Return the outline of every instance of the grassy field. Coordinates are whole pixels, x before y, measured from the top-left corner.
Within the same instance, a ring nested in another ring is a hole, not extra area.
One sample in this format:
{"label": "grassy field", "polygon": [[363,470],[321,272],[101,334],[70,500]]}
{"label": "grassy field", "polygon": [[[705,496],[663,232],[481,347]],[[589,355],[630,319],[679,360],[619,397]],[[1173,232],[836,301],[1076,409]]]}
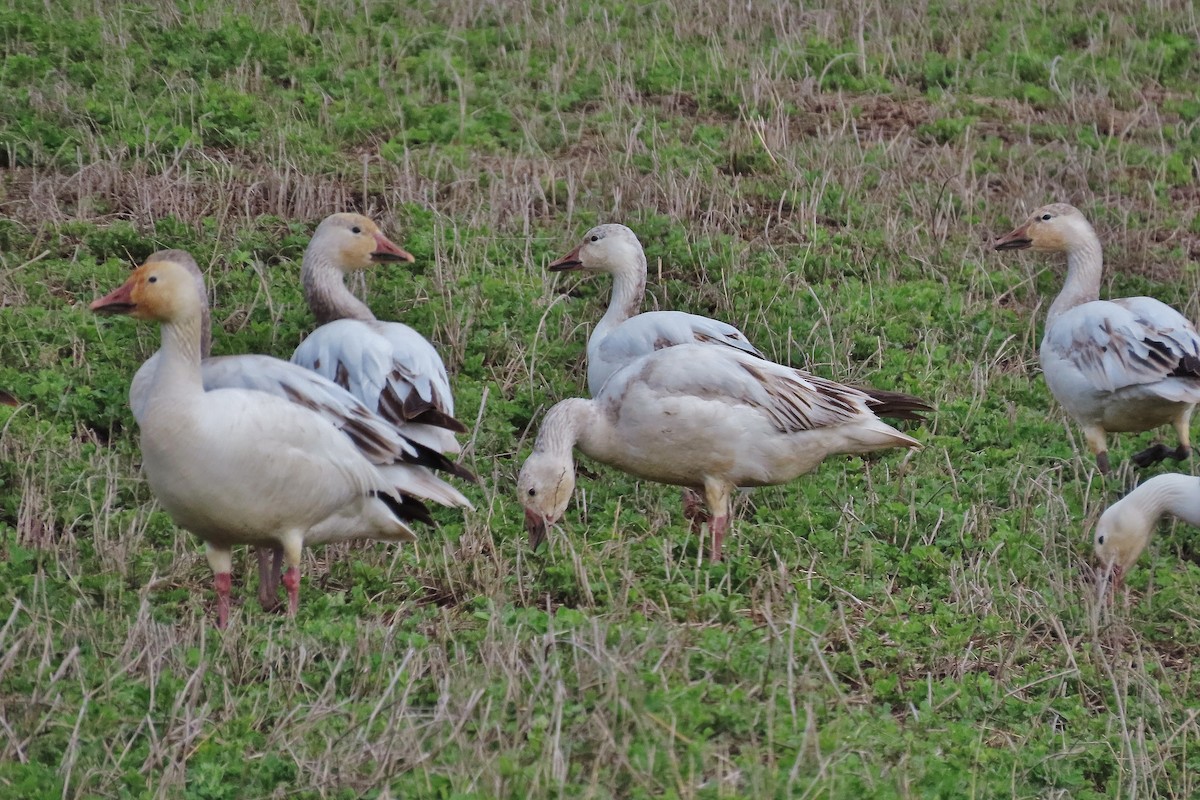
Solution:
{"label": "grassy field", "polygon": [[[937,1],[902,10],[879,0],[809,4],[668,0],[622,3],[183,0],[180,4],[3,0],[0,12],[0,384],[22,403],[0,410],[0,798],[104,798],[1187,797],[1200,790],[1200,532],[1165,525],[1111,607],[1094,603],[1089,531],[1099,512],[1141,477],[1126,466],[1105,480],[1044,386],[1035,357],[1045,311],[1062,282],[1062,266],[1034,255],[991,252],[987,244],[1043,202],[1068,201],[1084,209],[1106,245],[1105,293],[1154,295],[1200,318],[1200,20],[1192,3]],[[417,546],[339,546],[306,554],[300,614],[293,620],[258,609],[250,554],[237,553],[232,625],[214,631],[210,572],[196,540],[176,529],[145,487],[126,393],[132,373],[157,346],[157,330],[86,310],[152,250],[182,246],[205,268],[214,302],[215,352],[288,354],[314,324],[300,293],[299,258],[318,220],[337,210],[363,210],[418,259],[413,268],[379,267],[358,287],[381,318],[403,320],[431,337],[445,357],[468,434],[465,461],[482,476],[466,516],[443,509]],[[649,306],[707,313],[738,325],[771,357],[836,379],[918,394],[936,405],[917,454],[830,460],[813,475],[742,498],[723,564],[707,564],[670,487],[637,482],[595,463],[543,551],[527,551],[514,478],[546,407],[584,391],[584,341],[608,299],[608,283],[543,271],[601,221],[625,222],[643,238],[651,268]],[[1110,446],[1117,463],[1152,438],[1122,434]]]}

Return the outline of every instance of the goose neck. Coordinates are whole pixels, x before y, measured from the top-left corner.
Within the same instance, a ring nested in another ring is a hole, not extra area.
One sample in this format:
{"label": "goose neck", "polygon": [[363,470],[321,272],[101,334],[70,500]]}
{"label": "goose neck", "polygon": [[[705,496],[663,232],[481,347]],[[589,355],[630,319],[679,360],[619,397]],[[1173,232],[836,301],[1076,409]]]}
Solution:
{"label": "goose neck", "polygon": [[346,287],[343,273],[325,252],[310,247],[304,256],[302,274],[306,301],[320,324],[340,319],[352,319],[371,321],[376,319],[370,308]]}
{"label": "goose neck", "polygon": [[613,272],[613,291],[608,308],[596,328],[595,335],[600,338],[622,323],[640,312],[646,288],[646,267],[644,255],[640,254],[640,263],[636,260],[628,262],[624,268]]}
{"label": "goose neck", "polygon": [[1100,242],[1095,235],[1091,234],[1073,242],[1067,251],[1067,275],[1062,289],[1048,311],[1048,320],[1052,320],[1076,306],[1099,299],[1103,260]]}

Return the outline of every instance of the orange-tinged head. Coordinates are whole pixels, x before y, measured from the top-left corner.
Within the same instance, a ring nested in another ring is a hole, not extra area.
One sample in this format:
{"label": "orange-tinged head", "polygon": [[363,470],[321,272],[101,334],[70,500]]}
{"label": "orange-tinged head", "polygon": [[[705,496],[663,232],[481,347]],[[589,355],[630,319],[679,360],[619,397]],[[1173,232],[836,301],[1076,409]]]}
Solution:
{"label": "orange-tinged head", "polygon": [[1038,252],[1066,252],[1095,235],[1089,223],[1079,210],[1069,204],[1057,203],[1044,206],[1033,212],[1023,224],[994,242],[994,249],[999,250],[1031,249]]}
{"label": "orange-tinged head", "polygon": [[148,261],[136,269],[124,284],[107,295],[94,301],[89,308],[100,314],[125,314],[137,319],[161,322],[175,322],[189,315],[201,315],[202,307],[193,272],[177,255],[183,251],[161,251],[152,255]]}
{"label": "orange-tinged head", "polygon": [[353,213],[337,213],[326,218],[318,227],[309,246],[309,252],[318,251],[343,272],[350,272],[364,269],[379,263],[414,262],[413,256],[386,238],[372,220],[362,215]]}

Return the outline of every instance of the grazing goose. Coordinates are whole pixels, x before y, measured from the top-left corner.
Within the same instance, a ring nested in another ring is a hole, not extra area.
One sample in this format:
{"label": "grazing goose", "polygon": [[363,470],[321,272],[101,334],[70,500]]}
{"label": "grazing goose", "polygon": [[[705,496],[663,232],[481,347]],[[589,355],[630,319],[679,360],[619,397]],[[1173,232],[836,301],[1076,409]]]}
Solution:
{"label": "grazing goose", "polygon": [[1200,336],[1190,321],[1166,304],[1149,297],[1098,300],[1103,259],[1100,242],[1090,224],[1076,208],[1066,204],[1053,204],[1037,209],[1024,224],[994,242],[995,250],[1026,249],[1042,252],[1066,252],[1067,276],[1062,290],[1049,309],[1039,355],[1044,376],[1053,396],[1079,424],[1102,473],[1110,471],[1106,437],[1107,432],[1142,432],[1170,423],[1175,429],[1180,444],[1173,450],[1159,443],[1133,456],[1134,463],[1143,467],[1169,457],[1179,460],[1190,456],[1189,422],[1196,403],[1200,401]]}
{"label": "grazing goose", "polygon": [[243,544],[281,548],[287,568],[282,580],[288,592],[290,614],[298,609],[299,565],[303,546],[362,538],[402,541],[415,539],[408,521],[429,518],[420,491],[411,488],[412,464],[421,457],[402,437],[396,441],[405,448],[389,461],[377,456],[374,464],[346,433],[316,411],[265,392],[232,388],[204,390],[201,360],[203,313],[194,275],[187,266],[169,259],[146,262],[120,287],[91,305],[100,314],[122,314],[161,323],[163,343],[139,411],[143,465],[150,487],[174,521],[204,540],[218,598],[218,625],[223,628],[228,621],[232,545]]}
{"label": "grazing goose", "polygon": [[[889,401],[874,401],[868,390],[855,389],[730,348],[685,344],[653,352],[614,372],[594,399],[574,398],[561,401],[547,412],[532,452],[520,471],[518,487],[531,544],[535,549],[566,508],[574,487],[573,446],[595,459],[642,478],[702,490],[710,511],[711,559],[720,561],[722,540],[729,521],[731,495],[735,488],[780,484],[815,469],[827,456],[840,453],[859,454],[896,446],[919,448],[919,442],[879,420],[871,404],[889,407]],[[889,398],[913,410],[930,408],[914,397],[888,393]]]}
{"label": "grazing goose", "polygon": [[725,345],[762,358],[761,354],[737,328],[708,317],[677,311],[656,311],[639,313],[645,295],[647,264],[643,248],[631,229],[621,224],[603,224],[589,230],[580,244],[567,254],[548,265],[550,271],[580,270],[606,273],[612,276],[614,284],[608,309],[592,332],[587,345],[587,376],[589,393],[595,397],[609,376],[619,368],[644,355],[665,348],[683,344],[706,343]]}
{"label": "grazing goose", "polygon": [[1200,526],[1200,477],[1173,473],[1156,476],[1144,482],[1126,496],[1109,507],[1101,516],[1094,533],[1094,553],[1102,569],[1101,580],[1112,574],[1114,588],[1119,588],[1125,575],[1143,551],[1156,524],[1163,515],[1171,514],[1192,525]]}
{"label": "grazing goose", "polygon": [[[149,256],[146,263],[171,261],[185,268],[192,276],[201,314],[201,372],[204,389],[235,388],[263,391],[316,411],[349,437],[371,462],[380,465],[393,463],[399,454],[414,450],[419,454],[421,463],[407,467],[409,480],[427,497],[448,506],[471,507],[466,498],[436,477],[427,467],[437,468],[474,481],[474,476],[435,451],[405,439],[395,427],[374,413],[348,391],[309,369],[271,356],[252,354],[210,357],[211,321],[203,275],[193,256],[183,250],[162,250]],[[277,606],[283,553],[280,548],[256,548],[259,576],[258,600],[265,610],[273,610]],[[161,355],[158,351],[138,369],[130,386],[130,404],[135,420],[141,424]]]}
{"label": "grazing goose", "polygon": [[306,298],[320,326],[297,347],[291,361],[312,369],[345,388],[386,419],[403,428],[404,435],[443,454],[454,455],[461,451],[454,434],[465,432],[465,427],[454,418],[454,404],[446,370],[439,354],[425,338],[404,323],[378,321],[371,310],[345,286],[344,275],[381,263],[412,262],[414,257],[385,238],[373,221],[360,214],[341,213],[328,216],[318,227],[303,257],[302,276]]}

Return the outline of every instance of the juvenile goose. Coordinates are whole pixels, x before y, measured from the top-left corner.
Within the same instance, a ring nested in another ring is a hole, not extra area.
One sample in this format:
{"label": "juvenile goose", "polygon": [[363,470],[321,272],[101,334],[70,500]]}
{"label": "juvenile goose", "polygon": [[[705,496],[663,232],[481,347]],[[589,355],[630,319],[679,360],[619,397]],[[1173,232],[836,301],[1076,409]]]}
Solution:
{"label": "juvenile goose", "polygon": [[1106,509],[1097,524],[1094,534],[1094,554],[1102,569],[1101,579],[1112,573],[1114,588],[1119,588],[1125,575],[1143,551],[1159,519],[1166,514],[1171,514],[1192,525],[1200,526],[1200,478],[1176,473],[1159,475],[1144,482],[1123,498]]}
{"label": "juvenile goose", "polygon": [[287,570],[283,576],[291,614],[298,608],[299,566],[302,546],[359,538],[406,541],[416,538],[407,522],[429,517],[418,493],[408,490],[410,468],[400,459],[417,457],[415,448],[387,464],[373,464],[346,434],[314,410],[261,391],[227,388],[205,391],[201,367],[202,307],[189,267],[169,259],[146,262],[120,287],[91,305],[100,314],[122,314],[161,323],[163,343],[139,413],[143,466],[151,489],[175,522],[204,540],[218,598],[218,625],[224,628],[228,621],[232,545],[244,544],[282,548]]}
{"label": "juvenile goose", "polygon": [[1053,204],[1037,209],[1025,223],[993,243],[996,250],[1029,249],[1040,252],[1065,252],[1067,257],[1067,276],[1062,290],[1050,307],[1039,354],[1043,374],[1053,396],[1079,424],[1102,473],[1110,469],[1106,440],[1108,432],[1141,432],[1171,423],[1180,441],[1176,450],[1159,443],[1133,456],[1134,463],[1143,467],[1169,457],[1179,460],[1190,456],[1189,422],[1196,403],[1200,401],[1200,336],[1190,321],[1166,304],[1149,297],[1098,300],[1103,258],[1099,239],[1083,215],[1069,204]]}
{"label": "juvenile goose", "polygon": [[[532,452],[520,471],[518,487],[531,544],[535,549],[566,508],[574,487],[573,449],[638,477],[702,490],[710,511],[711,559],[720,561],[722,542],[729,520],[731,495],[735,488],[780,484],[815,469],[827,456],[840,453],[859,454],[896,446],[919,448],[920,442],[877,419],[868,393],[758,358],[738,349],[685,344],[653,352],[615,371],[593,399],[573,398],[561,401],[547,412]],[[929,407],[914,397],[888,393],[911,409]]]}
{"label": "juvenile goose", "polygon": [[[203,275],[194,258],[183,250],[162,250],[149,256],[146,263],[171,261],[185,268],[192,276],[201,314],[201,372],[204,389],[235,388],[263,391],[317,412],[345,434],[372,463],[379,465],[395,464],[395,470],[406,470],[410,489],[444,505],[469,508],[471,504],[457,490],[440,480],[431,470],[439,469],[472,479],[471,474],[435,451],[407,439],[392,425],[374,413],[348,391],[309,369],[271,356],[252,354],[210,357],[211,335],[211,318]],[[261,548],[257,549],[259,579],[258,599],[264,610],[273,610],[277,604],[283,554],[281,548]],[[157,351],[138,370],[130,386],[130,404],[135,420],[141,424],[155,374],[162,355]],[[407,466],[396,464],[398,460],[413,462]]]}
{"label": "juvenile goose", "polygon": [[344,285],[345,275],[379,263],[414,262],[413,256],[387,239],[372,220],[359,214],[341,213],[328,216],[318,227],[303,257],[302,275],[306,299],[320,326],[297,347],[291,361],[314,370],[350,391],[374,411],[403,429],[406,436],[445,455],[461,452],[454,434],[465,432],[465,427],[454,418],[454,404],[446,370],[439,354],[426,339],[406,324],[377,320],[373,312]]}
{"label": "juvenile goose", "polygon": [[643,247],[631,229],[621,224],[603,224],[589,230],[581,243],[567,254],[548,265],[550,272],[579,270],[606,273],[612,276],[614,284],[608,309],[594,329],[587,344],[587,377],[589,394],[596,396],[607,378],[619,368],[642,356],[657,350],[682,344],[705,343],[725,345],[762,358],[761,354],[737,328],[715,319],[678,311],[656,311],[640,313],[646,287],[647,265]]}

